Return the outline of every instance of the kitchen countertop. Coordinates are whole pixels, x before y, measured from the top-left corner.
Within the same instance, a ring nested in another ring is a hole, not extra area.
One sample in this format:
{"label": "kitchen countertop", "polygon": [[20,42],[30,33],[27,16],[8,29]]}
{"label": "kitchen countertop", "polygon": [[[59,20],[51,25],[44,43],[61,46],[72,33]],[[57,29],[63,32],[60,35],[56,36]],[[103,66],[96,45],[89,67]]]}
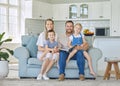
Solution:
{"label": "kitchen countertop", "polygon": [[94,38],[120,38],[120,36],[94,36]]}

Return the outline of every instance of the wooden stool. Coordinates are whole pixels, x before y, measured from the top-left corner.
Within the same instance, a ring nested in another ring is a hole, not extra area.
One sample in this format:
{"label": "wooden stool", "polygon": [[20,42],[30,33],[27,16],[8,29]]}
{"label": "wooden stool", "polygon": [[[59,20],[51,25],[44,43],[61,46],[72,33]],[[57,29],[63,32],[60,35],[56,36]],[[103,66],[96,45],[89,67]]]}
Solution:
{"label": "wooden stool", "polygon": [[[120,79],[120,75],[119,70],[118,62],[120,62],[120,60],[117,61],[112,59],[113,60],[106,60],[107,64],[107,66],[104,76],[103,80],[104,79],[105,80],[109,80],[110,76],[110,74],[115,74],[116,78],[116,80]],[[114,67],[114,71],[111,71],[112,64]]]}

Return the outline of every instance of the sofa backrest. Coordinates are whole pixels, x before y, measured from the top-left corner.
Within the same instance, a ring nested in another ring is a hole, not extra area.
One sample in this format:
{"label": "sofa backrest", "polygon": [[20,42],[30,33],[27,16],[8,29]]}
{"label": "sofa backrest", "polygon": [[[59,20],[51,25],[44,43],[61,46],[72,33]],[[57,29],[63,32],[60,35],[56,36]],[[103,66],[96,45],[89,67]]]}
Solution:
{"label": "sofa backrest", "polygon": [[[37,35],[23,35],[22,38],[22,46],[26,47],[27,48],[29,52],[31,57],[37,57],[37,51],[38,49],[36,44],[38,37]],[[89,45],[90,48],[93,47],[93,43],[94,37],[92,36],[85,36],[86,41],[90,44]]]}
{"label": "sofa backrest", "polygon": [[36,44],[38,37],[37,35],[23,35],[21,39],[22,39],[22,46],[26,47],[27,48],[29,52],[31,57],[37,57],[37,51],[38,49]]}

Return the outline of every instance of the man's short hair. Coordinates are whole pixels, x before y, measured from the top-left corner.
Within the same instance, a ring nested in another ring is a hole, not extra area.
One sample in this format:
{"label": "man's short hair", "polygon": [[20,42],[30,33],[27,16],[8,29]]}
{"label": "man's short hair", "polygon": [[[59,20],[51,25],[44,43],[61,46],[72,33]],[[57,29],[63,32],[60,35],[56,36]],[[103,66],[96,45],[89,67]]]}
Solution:
{"label": "man's short hair", "polygon": [[66,21],[65,25],[68,23],[72,23],[74,27],[74,24],[72,20],[67,20],[69,21]]}

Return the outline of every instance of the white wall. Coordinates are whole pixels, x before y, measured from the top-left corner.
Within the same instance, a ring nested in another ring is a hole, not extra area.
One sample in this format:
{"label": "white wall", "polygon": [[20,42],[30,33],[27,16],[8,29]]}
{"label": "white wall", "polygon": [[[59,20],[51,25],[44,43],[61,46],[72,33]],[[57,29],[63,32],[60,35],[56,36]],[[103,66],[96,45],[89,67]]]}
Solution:
{"label": "white wall", "polygon": [[[100,49],[101,51],[102,49],[103,56],[102,57],[98,62],[98,67],[99,75],[102,76],[104,75],[107,64],[104,60],[105,57],[120,57],[120,37],[95,37],[94,43],[94,47],[96,47]],[[119,65],[120,67],[120,64]]]}

